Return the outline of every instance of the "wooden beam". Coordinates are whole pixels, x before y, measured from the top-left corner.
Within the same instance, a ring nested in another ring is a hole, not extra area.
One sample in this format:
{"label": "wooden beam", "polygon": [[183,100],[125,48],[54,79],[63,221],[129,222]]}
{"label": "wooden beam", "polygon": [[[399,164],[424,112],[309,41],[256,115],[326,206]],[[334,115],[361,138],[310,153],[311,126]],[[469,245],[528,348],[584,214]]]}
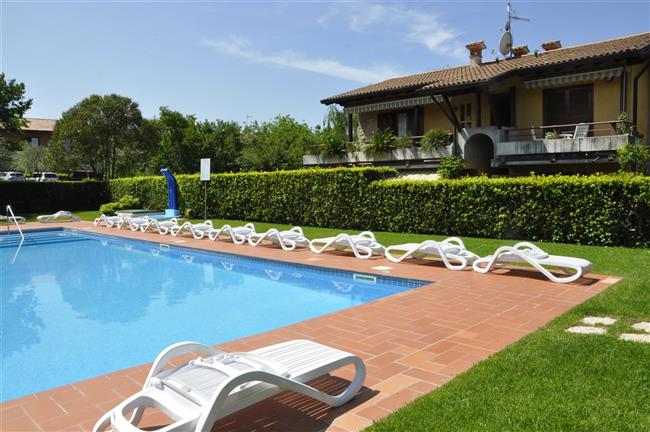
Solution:
{"label": "wooden beam", "polygon": [[627,72],[623,71],[620,78],[620,107],[619,111],[622,112],[627,112]]}
{"label": "wooden beam", "polygon": [[462,128],[454,110],[447,95],[448,94],[443,94],[443,98],[446,104],[449,109],[450,115],[452,119],[452,123],[459,132]]}
{"label": "wooden beam", "polygon": [[476,123],[476,127],[481,127],[481,90],[477,88],[476,95],[476,103],[477,107],[476,108],[476,114],[477,118]]}

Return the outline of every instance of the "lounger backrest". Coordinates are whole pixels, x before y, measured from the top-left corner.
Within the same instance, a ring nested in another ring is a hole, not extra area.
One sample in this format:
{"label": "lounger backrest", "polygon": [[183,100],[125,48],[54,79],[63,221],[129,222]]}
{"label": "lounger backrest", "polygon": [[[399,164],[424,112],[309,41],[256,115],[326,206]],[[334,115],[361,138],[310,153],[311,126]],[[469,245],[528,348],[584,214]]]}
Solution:
{"label": "lounger backrest", "polygon": [[574,133],[574,139],[587,137],[590,127],[590,125],[582,123],[576,126]]}

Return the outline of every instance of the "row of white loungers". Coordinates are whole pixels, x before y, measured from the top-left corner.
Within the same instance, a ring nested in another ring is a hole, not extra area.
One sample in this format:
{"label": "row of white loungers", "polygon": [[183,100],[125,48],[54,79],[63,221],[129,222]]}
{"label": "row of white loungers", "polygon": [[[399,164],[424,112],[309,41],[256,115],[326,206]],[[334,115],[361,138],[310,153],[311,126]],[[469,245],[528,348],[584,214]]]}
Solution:
{"label": "row of white loungers", "polygon": [[[462,270],[470,266],[479,273],[485,273],[508,264],[528,264],[552,281],[560,283],[573,282],[591,271],[592,263],[583,259],[549,254],[531,243],[521,242],[514,245],[501,247],[492,254],[482,258],[467,249],[463,241],[457,237],[450,237],[441,241],[427,240],[420,243],[408,243],[386,247],[379,243],[373,232],[365,231],[358,234],[341,233],[335,236],[310,240],[306,238],[302,229],[296,226],[288,230],[280,230],[272,228],[263,233],[257,233],[253,224],[249,223],[243,226],[225,225],[216,229],[210,220],[195,224],[188,222],[179,225],[178,220],[160,221],[145,218],[131,219],[102,216],[95,221],[120,228],[127,224],[134,230],[139,229],[144,232],[151,228],[162,234],[171,233],[174,237],[187,232],[197,239],[208,238],[212,241],[225,238],[236,244],[243,244],[247,242],[254,247],[268,241],[286,251],[293,251],[297,246],[306,247],[314,253],[319,254],[329,249],[340,250],[350,250],[358,259],[368,259],[374,256],[384,256],[392,262],[399,263],[408,258],[422,258],[433,257],[440,258],[449,270]],[[547,269],[553,266],[565,272],[566,276],[558,276]]]}

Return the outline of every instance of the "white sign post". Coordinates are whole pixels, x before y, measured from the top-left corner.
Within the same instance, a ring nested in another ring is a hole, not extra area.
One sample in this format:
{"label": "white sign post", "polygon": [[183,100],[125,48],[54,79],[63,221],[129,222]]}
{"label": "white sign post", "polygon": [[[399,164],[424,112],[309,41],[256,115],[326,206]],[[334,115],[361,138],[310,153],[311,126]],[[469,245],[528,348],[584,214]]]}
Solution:
{"label": "white sign post", "polygon": [[204,185],[204,220],[208,219],[207,218],[207,183],[210,179],[210,162],[211,162],[209,158],[202,158],[200,161],[200,179]]}

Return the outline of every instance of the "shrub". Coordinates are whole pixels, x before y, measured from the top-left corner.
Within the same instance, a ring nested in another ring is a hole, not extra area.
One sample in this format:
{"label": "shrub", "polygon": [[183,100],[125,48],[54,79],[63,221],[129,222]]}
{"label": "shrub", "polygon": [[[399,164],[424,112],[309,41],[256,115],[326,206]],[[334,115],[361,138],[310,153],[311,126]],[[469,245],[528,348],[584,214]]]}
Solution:
{"label": "shrub", "polygon": [[451,137],[449,131],[445,129],[438,128],[434,128],[425,133],[421,141],[421,149],[427,152],[432,152],[439,148],[447,146],[451,144]]}
{"label": "shrub", "polygon": [[112,202],[101,205],[99,209],[100,213],[108,215],[114,215],[117,210],[130,209],[135,209],[140,208],[141,204],[140,199],[132,195],[125,195],[116,202]]}
{"label": "shrub", "polygon": [[[337,168],[253,173],[221,174],[213,175],[208,185],[208,217],[341,228],[516,239],[540,240],[600,245],[650,246],[650,178],[625,174],[602,176],[539,176],[493,179],[481,177],[456,180],[422,181],[395,180],[396,171],[389,168]],[[114,199],[129,194],[139,197],[146,208],[161,209],[166,207],[166,184],[164,178],[160,176],[111,180],[110,185]],[[203,187],[197,175],[177,175],[180,211],[194,217],[203,217]]]}
{"label": "shrub", "polygon": [[643,144],[629,141],[617,150],[617,156],[622,171],[630,172],[640,174],[644,174],[650,161],[650,152],[647,146]]}
{"label": "shrub", "polygon": [[363,149],[365,153],[369,155],[373,155],[390,152],[396,148],[396,138],[394,134],[388,129],[383,130],[379,129],[372,136],[366,143]]}
{"label": "shrub", "polygon": [[36,213],[47,213],[62,210],[95,210],[104,202],[110,200],[110,196],[107,183],[95,181],[75,182],[60,182],[0,182],[0,203],[3,209],[9,203],[17,214]]}
{"label": "shrub", "polygon": [[493,179],[478,177],[455,180],[423,181],[389,180],[372,183],[367,197],[375,210],[372,223],[364,227],[384,231],[426,233],[511,239],[522,239],[600,245],[650,246],[650,178],[622,174],[605,176],[539,176]]}
{"label": "shrub", "polygon": [[[267,172],[241,173],[212,175],[208,187],[207,205],[209,218],[220,218],[347,228],[354,228],[366,225],[371,218],[372,209],[361,204],[366,198],[368,188],[371,182],[395,176],[397,171],[389,168],[336,168]],[[146,208],[166,209],[167,196],[165,179],[161,176],[117,179],[110,182],[113,199],[129,194],[139,197]],[[177,175],[180,210],[192,209],[189,214],[194,217],[203,216],[204,200],[203,186],[198,175]]]}
{"label": "shrub", "polygon": [[400,149],[412,147],[413,145],[413,138],[410,136],[404,136],[402,137],[395,137],[394,146],[396,149]]}
{"label": "shrub", "polygon": [[320,153],[322,157],[333,156],[337,156],[342,154],[346,152],[347,148],[347,143],[345,134],[341,134],[340,132],[334,129],[325,129],[321,134],[320,138],[321,140],[321,149]]}
{"label": "shrub", "polygon": [[464,171],[464,161],[462,157],[457,155],[442,158],[437,172],[442,178],[447,179],[456,179],[461,177]]}
{"label": "shrub", "polygon": [[559,136],[558,135],[555,131],[549,131],[545,133],[544,138],[547,139],[558,139]]}

